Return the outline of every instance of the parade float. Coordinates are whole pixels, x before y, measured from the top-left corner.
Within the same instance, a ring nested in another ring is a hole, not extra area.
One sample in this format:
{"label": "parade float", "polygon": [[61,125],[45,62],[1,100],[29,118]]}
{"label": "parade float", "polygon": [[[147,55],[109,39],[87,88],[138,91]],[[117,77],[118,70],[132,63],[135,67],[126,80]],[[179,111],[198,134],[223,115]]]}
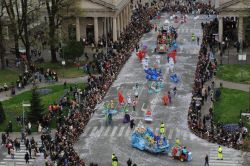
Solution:
{"label": "parade float", "polygon": [[174,157],[172,158],[177,159],[181,161],[191,161],[192,159],[192,152],[187,149],[186,147],[178,145],[176,145],[172,147],[171,150],[168,155],[171,157]]}
{"label": "parade float", "polygon": [[148,93],[151,94],[155,92],[156,93],[160,92],[163,89],[164,85],[162,81],[162,73],[161,69],[157,68],[149,68],[144,70],[146,75],[146,79],[148,80]]}
{"label": "parade float", "polygon": [[160,135],[154,134],[154,133],[151,128],[147,127],[145,127],[141,121],[140,121],[131,136],[131,146],[138,149],[142,151],[148,151],[148,152],[157,154],[158,153],[164,153],[168,156],[181,161],[184,162],[184,161],[188,161],[188,162],[192,160],[192,152],[185,147],[180,145],[175,145],[170,148],[170,146],[169,142],[165,136],[166,135]]}
{"label": "parade float", "polygon": [[132,147],[136,148],[140,150],[145,151],[143,150],[153,153],[164,153],[164,152],[168,153],[170,148],[169,142],[166,138],[165,136],[161,136],[157,135],[154,134],[151,128],[147,127],[145,128],[141,121],[138,125],[132,134],[131,139],[131,143]]}

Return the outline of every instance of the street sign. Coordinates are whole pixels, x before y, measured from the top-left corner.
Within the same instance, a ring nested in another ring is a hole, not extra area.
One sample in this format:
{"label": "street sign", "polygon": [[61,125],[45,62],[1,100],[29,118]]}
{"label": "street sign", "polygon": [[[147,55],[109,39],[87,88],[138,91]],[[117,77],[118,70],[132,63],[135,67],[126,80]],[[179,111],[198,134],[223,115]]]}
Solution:
{"label": "street sign", "polygon": [[238,60],[241,61],[246,61],[246,54],[239,54],[238,56]]}
{"label": "street sign", "polygon": [[31,107],[31,104],[27,103],[29,104],[22,104],[23,107]]}
{"label": "street sign", "polygon": [[62,64],[63,65],[67,64],[66,63],[63,59]]}

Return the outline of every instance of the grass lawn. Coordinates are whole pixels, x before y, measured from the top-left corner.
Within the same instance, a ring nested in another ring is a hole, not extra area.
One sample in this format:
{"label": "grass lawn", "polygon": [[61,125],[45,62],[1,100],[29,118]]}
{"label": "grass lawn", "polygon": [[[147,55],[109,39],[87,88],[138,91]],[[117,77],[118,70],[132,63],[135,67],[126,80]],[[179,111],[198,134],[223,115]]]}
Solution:
{"label": "grass lawn", "polygon": [[[20,131],[21,127],[22,126],[18,126],[16,122],[16,118],[17,116],[21,116],[22,118],[22,102],[29,103],[29,102],[31,98],[31,91],[27,91],[17,95],[8,100],[2,102],[3,106],[5,111],[6,119],[1,125],[0,123],[0,131],[4,131],[6,128],[9,121],[12,121],[13,127],[13,131]],[[51,93],[41,95],[42,104],[43,104],[45,109],[44,113],[48,112],[48,108],[47,110],[49,104],[53,104],[53,102],[59,99],[65,92],[63,85],[53,85],[40,89],[50,89],[52,90]],[[84,88],[84,84],[78,84],[76,85],[80,88]],[[73,86],[76,84],[68,84],[67,87],[68,89],[70,85]],[[29,111],[29,107],[25,107],[25,111]],[[36,131],[37,129],[38,128],[33,128],[33,131]],[[56,126],[51,126],[54,127]]]}
{"label": "grass lawn", "polygon": [[7,69],[3,69],[5,70],[0,70],[0,86],[3,86],[5,82],[6,83],[8,84],[6,85],[9,85],[13,82],[15,85],[17,78],[18,80],[19,73],[15,71]]}
{"label": "grass lawn", "polygon": [[221,92],[221,96],[219,100],[220,101],[216,101],[214,107],[214,114],[215,122],[222,122],[223,124],[238,123],[240,118],[240,113],[242,109],[244,113],[247,108],[248,108],[249,100],[249,94],[246,92],[231,89],[223,88]]}
{"label": "grass lawn", "polygon": [[71,63],[71,64],[68,63],[67,65],[67,62],[65,67],[63,67],[61,63],[41,63],[37,64],[38,66],[42,67],[46,70],[48,68],[56,71],[59,77],[72,78],[83,76],[84,76],[85,73],[83,71],[81,67],[78,71],[78,67],[77,69],[76,64]]}
{"label": "grass lawn", "polygon": [[243,83],[250,84],[250,65],[244,64],[245,65],[233,64],[226,64],[224,65],[219,67],[217,71],[217,77],[220,79],[235,82],[239,82]]}

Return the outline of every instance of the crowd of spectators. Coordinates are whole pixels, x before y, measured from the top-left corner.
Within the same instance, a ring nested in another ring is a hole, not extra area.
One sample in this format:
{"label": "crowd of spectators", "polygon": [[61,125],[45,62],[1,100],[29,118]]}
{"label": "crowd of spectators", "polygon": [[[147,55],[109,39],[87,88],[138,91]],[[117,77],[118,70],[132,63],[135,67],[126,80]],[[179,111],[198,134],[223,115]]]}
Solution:
{"label": "crowd of spectators", "polygon": [[181,1],[175,1],[168,0],[164,1],[165,10],[169,12],[175,13],[186,14],[204,14],[208,15],[212,14],[216,14],[216,12],[210,2],[209,3],[205,3],[197,1],[189,0]]}
{"label": "crowd of spectators", "polygon": [[[214,43],[211,34],[218,26],[218,22],[215,18],[215,20],[209,23],[202,24],[203,30],[203,40],[201,45],[197,63],[196,70],[194,78],[194,83],[193,87],[192,98],[188,112],[188,124],[190,129],[197,135],[212,142],[216,142],[225,146],[233,147],[238,149],[242,139],[246,137],[247,133],[246,129],[240,124],[233,130],[228,130],[222,124],[218,124],[214,122],[213,115],[213,105],[214,101],[220,97],[220,89],[223,85],[220,85],[220,88],[216,88],[213,78],[216,73],[217,61],[210,56],[214,51]],[[201,111],[203,106],[205,102],[211,103],[209,110],[209,114],[203,116]]]}

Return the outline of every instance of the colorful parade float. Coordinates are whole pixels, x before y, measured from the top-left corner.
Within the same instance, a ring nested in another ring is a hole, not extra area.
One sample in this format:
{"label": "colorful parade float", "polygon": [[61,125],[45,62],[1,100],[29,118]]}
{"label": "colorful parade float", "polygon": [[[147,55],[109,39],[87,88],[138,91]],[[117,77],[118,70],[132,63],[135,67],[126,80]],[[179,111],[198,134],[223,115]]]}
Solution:
{"label": "colorful parade float", "polygon": [[166,53],[169,49],[170,48],[172,47],[173,43],[177,37],[177,34],[175,28],[171,27],[173,26],[168,26],[168,24],[164,24],[159,32],[159,33],[157,37],[156,52],[161,53]]}
{"label": "colorful parade float", "polygon": [[146,75],[146,79],[148,80],[148,93],[150,94],[154,93],[158,93],[162,90],[164,85],[162,81],[162,73],[161,69],[157,68],[149,68],[144,70]]}
{"label": "colorful parade float", "polygon": [[160,153],[165,154],[174,159],[182,161],[182,162],[187,161],[191,161],[192,159],[192,152],[185,147],[180,145],[175,144],[172,148],[164,134],[155,134],[151,128],[147,127],[145,127],[141,121],[140,121],[131,136],[131,146],[142,151],[147,151],[151,153],[158,154]]}
{"label": "colorful parade float", "polygon": [[165,136],[161,136],[157,135],[154,134],[151,128],[147,127],[146,127],[141,123],[143,122],[139,122],[138,126],[137,126],[132,134],[131,139],[131,143],[132,147],[136,148],[140,150],[145,151],[143,150],[153,153],[168,153],[170,149],[169,141],[167,140]]}
{"label": "colorful parade float", "polygon": [[187,149],[186,147],[178,145],[176,145],[172,147],[171,150],[168,155],[171,157],[173,157],[175,159],[182,161],[191,161],[192,159],[192,152]]}

